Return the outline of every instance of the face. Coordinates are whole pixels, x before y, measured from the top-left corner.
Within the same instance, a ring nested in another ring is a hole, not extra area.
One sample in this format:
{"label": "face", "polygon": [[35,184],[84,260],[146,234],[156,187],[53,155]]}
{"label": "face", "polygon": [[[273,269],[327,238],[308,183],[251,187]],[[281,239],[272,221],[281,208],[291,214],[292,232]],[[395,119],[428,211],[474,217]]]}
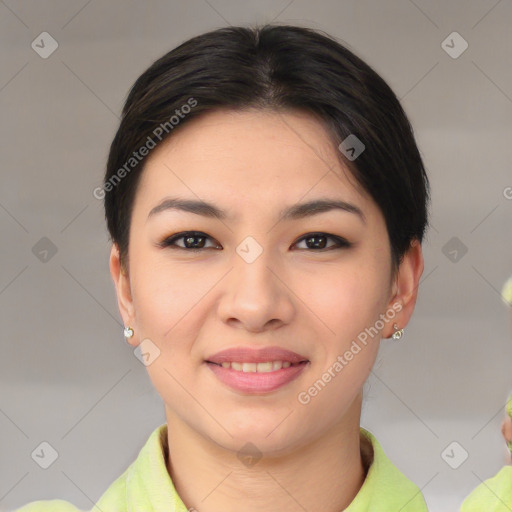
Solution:
{"label": "face", "polygon": [[[191,121],[154,150],[147,161],[136,195],[131,222],[127,273],[120,272],[117,248],[112,247],[111,266],[123,319],[136,332],[130,343],[150,353],[147,372],[165,404],[167,421],[234,451],[249,440],[268,453],[283,453],[304,445],[329,432],[341,431],[359,423],[361,389],[375,360],[381,336],[391,336],[394,322],[404,327],[414,306],[415,288],[422,266],[421,251],[405,258],[401,273],[392,274],[390,245],[383,215],[370,197],[356,185],[322,125],[304,113],[236,112],[216,111]],[[180,206],[176,200],[190,202]],[[235,352],[219,354],[231,348]]]}

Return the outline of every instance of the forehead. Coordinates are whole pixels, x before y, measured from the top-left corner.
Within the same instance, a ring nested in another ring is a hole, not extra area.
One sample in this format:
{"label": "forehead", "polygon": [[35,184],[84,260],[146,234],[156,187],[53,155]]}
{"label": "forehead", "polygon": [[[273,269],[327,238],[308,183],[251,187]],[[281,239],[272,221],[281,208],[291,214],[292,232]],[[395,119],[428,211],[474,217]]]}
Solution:
{"label": "forehead", "polygon": [[235,197],[250,202],[257,199],[268,204],[285,202],[290,203],[320,195],[330,194],[348,200],[368,201],[368,197],[342,161],[338,150],[324,126],[310,115],[301,112],[235,111],[220,110],[211,112],[189,121],[153,150],[146,162],[139,186],[140,190],[137,194],[153,200],[171,191],[195,198]]}

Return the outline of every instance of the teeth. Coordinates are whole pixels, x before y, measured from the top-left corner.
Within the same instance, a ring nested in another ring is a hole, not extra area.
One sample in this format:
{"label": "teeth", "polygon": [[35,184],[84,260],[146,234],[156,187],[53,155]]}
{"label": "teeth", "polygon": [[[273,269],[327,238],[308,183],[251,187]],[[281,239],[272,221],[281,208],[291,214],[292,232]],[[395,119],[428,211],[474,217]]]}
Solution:
{"label": "teeth", "polygon": [[287,361],[271,361],[267,362],[254,363],[246,362],[242,363],[236,362],[221,362],[222,367],[228,369],[230,368],[237,371],[241,371],[246,373],[250,373],[254,372],[263,373],[279,370],[282,368],[287,368],[291,366],[291,362]]}
{"label": "teeth", "polygon": [[273,363],[271,362],[265,362],[261,363],[258,363],[256,369],[257,372],[271,372],[273,369]]}
{"label": "teeth", "polygon": [[257,363],[242,363],[242,371],[245,372],[256,372],[257,370]]}

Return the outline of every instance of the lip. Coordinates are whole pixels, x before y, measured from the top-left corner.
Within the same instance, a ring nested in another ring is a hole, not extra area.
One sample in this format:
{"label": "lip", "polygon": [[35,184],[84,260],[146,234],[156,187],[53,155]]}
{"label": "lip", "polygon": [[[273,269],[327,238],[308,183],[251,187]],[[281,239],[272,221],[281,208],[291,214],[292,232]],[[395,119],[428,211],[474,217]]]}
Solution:
{"label": "lip", "polygon": [[[237,391],[252,394],[260,394],[272,392],[284,386],[296,378],[309,366],[310,362],[305,356],[282,348],[273,346],[260,348],[238,347],[227,349],[208,357],[205,362],[208,367],[223,384]],[[222,367],[221,363],[225,362],[250,363],[260,363],[270,361],[277,361],[290,362],[292,366],[269,372],[244,372]]]}
{"label": "lip", "polygon": [[236,347],[227,349],[210,356],[204,361],[214,363],[219,365],[224,362],[233,362],[244,363],[242,362],[257,363],[271,361],[280,361],[289,362],[293,364],[308,361],[307,357],[280,347],[273,346],[255,349],[248,347]]}
{"label": "lip", "polygon": [[270,372],[258,373],[260,372],[246,372],[234,370],[230,368],[225,368],[219,365],[207,361],[206,364],[218,379],[226,386],[237,391],[252,394],[260,394],[272,392],[286,385],[296,378],[309,366],[310,362],[305,362]]}

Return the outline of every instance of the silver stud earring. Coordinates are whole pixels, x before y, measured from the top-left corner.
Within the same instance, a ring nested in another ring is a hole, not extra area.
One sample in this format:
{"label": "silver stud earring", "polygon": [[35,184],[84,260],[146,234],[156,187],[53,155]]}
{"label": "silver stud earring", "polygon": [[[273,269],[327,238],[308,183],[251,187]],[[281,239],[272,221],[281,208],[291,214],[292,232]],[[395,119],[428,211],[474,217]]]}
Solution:
{"label": "silver stud earring", "polygon": [[404,333],[404,329],[398,329],[398,328],[397,324],[394,324],[393,328],[394,326],[395,331],[392,335],[392,337],[394,340],[398,340],[402,337]]}
{"label": "silver stud earring", "polygon": [[134,335],[134,331],[131,327],[127,326],[125,326],[124,329],[124,337],[128,339],[132,337]]}

